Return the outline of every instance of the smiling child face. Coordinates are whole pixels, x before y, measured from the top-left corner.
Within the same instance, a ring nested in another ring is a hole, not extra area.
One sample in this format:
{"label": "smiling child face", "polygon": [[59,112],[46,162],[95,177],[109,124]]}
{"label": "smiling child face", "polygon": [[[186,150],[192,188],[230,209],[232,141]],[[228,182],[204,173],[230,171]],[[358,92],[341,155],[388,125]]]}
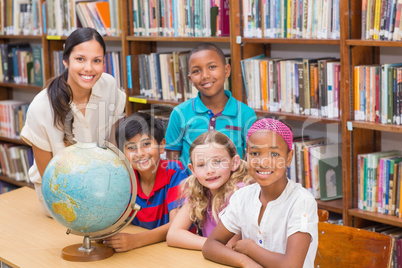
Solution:
{"label": "smiling child face", "polygon": [[188,76],[189,79],[194,85],[198,90],[202,96],[209,98],[216,96],[224,92],[224,86],[225,80],[230,74],[230,65],[225,63],[216,51],[212,50],[202,50],[192,54],[189,60],[189,70],[190,74]]}
{"label": "smiling child face", "polygon": [[278,134],[272,131],[259,130],[251,135],[247,143],[247,156],[250,175],[262,186],[269,186],[277,184],[281,184],[287,181],[286,174],[287,168],[290,164],[293,156],[293,151],[288,152],[288,147],[284,139]]}
{"label": "smiling child face", "polygon": [[138,171],[140,174],[144,172],[156,172],[156,168],[161,155],[164,151],[165,139],[162,140],[160,144],[152,137],[146,134],[138,134],[125,143],[124,148],[124,153],[134,169]]}
{"label": "smiling child face", "polygon": [[230,156],[227,150],[222,145],[214,143],[199,145],[195,147],[191,154],[191,164],[189,164],[189,168],[196,177],[200,184],[207,188],[211,191],[212,195],[215,195],[221,186],[225,184],[230,177],[232,172],[236,170],[238,166],[239,159],[238,155],[232,158]]}

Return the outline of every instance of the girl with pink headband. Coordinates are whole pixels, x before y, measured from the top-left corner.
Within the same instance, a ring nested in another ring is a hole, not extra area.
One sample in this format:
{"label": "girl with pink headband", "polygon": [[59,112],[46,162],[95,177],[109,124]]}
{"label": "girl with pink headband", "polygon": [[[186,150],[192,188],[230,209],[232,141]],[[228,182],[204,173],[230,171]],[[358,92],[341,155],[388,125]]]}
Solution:
{"label": "girl with pink headband", "polygon": [[[270,118],[265,118],[255,122],[248,131],[247,140],[247,158],[250,174],[257,183],[244,187],[233,194],[227,207],[220,215],[221,221],[212,232],[203,246],[203,253],[205,258],[228,265],[240,267],[313,267],[318,243],[318,225],[317,204],[313,196],[299,184],[288,179],[286,173],[293,157],[292,142],[293,134],[289,127],[281,121]],[[231,249],[224,245],[236,234],[241,234],[242,239],[233,244]]]}

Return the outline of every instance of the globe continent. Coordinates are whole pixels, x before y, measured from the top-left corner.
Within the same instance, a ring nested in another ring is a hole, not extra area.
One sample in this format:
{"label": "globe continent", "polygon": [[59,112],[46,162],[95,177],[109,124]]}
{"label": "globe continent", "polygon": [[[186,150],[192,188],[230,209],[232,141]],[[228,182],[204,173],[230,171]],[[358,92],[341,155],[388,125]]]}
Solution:
{"label": "globe continent", "polygon": [[114,152],[109,149],[100,148],[93,144],[83,144],[79,143],[65,148],[50,161],[44,173],[42,180],[42,193],[47,207],[53,218],[64,226],[72,230],[85,234],[102,231],[110,227],[122,216],[130,202],[131,196],[131,185],[130,176],[124,163]]}

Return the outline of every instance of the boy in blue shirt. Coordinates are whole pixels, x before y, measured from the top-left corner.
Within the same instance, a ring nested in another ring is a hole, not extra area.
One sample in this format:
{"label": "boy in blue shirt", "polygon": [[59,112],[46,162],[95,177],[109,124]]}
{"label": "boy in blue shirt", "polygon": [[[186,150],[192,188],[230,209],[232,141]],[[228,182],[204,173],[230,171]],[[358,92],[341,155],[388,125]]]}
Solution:
{"label": "boy in blue shirt", "polygon": [[199,92],[197,97],[189,100],[175,107],[170,116],[169,122],[166,134],[166,150],[168,159],[180,159],[184,165],[189,165],[189,149],[194,139],[204,132],[214,129],[228,136],[236,146],[238,154],[242,157],[245,149],[247,131],[256,119],[254,110],[232,97],[231,92],[224,89],[225,79],[229,77],[231,69],[229,64],[226,64],[225,57],[221,49],[213,44],[209,43],[201,43],[191,50],[189,57],[189,72],[188,77],[192,84],[196,87]]}
{"label": "boy in blue shirt", "polygon": [[165,144],[164,131],[164,127],[161,121],[145,113],[135,113],[130,116],[119,123],[115,134],[117,146],[123,151],[133,168],[137,179],[137,191],[136,202],[141,208],[134,219],[132,223],[150,230],[136,234],[120,233],[105,239],[104,244],[115,249],[116,253],[163,241],[165,241],[168,229],[172,220],[176,214],[179,203],[177,199],[180,191],[180,182],[188,176],[187,171],[179,161],[160,160],[160,156],[164,151]]}

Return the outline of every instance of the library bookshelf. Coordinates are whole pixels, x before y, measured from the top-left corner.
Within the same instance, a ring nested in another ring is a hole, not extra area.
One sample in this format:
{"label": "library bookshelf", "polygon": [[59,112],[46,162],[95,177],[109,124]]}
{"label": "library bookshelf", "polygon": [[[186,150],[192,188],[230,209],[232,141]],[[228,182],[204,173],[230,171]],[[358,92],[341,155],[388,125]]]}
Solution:
{"label": "library bookshelf", "polygon": [[384,64],[380,60],[382,48],[402,48],[402,43],[397,41],[362,40],[362,1],[353,0],[341,4],[341,33],[342,81],[344,98],[343,103],[342,129],[344,177],[343,181],[344,193],[344,208],[346,212],[346,216],[344,220],[347,225],[353,225],[359,227],[364,226],[370,223],[383,223],[395,226],[402,227],[402,219],[397,217],[375,212],[370,212],[358,208],[358,186],[357,155],[362,154],[376,152],[382,150],[381,136],[387,132],[391,133],[402,134],[402,127],[397,125],[358,121],[354,120],[353,110],[354,101],[353,86],[355,82],[353,72],[354,67],[359,65],[380,64]]}
{"label": "library bookshelf", "polygon": [[[176,37],[134,36],[133,0],[122,0],[119,5],[118,16],[121,27],[119,36],[105,37],[106,42],[117,43],[121,48],[121,55],[122,85],[127,94],[126,111],[127,115],[139,110],[155,105],[177,106],[181,101],[165,101],[148,98],[136,98],[140,95],[139,82],[134,78],[132,87],[128,89],[127,60],[126,56],[158,52],[157,43],[173,42],[179,47],[182,42],[198,43],[203,42],[224,43],[230,45],[231,67],[231,77],[232,89],[232,94],[236,99],[246,102],[243,86],[241,66],[240,61],[262,53],[269,58],[271,54],[271,45],[278,44],[287,44],[300,46],[317,45],[321,47],[334,46],[339,47],[341,66],[341,117],[337,119],[307,116],[281,112],[272,113],[286,120],[303,122],[311,118],[320,125],[335,124],[340,125],[342,140],[342,170],[343,198],[330,201],[317,200],[318,207],[333,212],[342,214],[344,225],[362,227],[369,222],[380,222],[402,227],[402,220],[396,217],[361,210],[357,209],[357,182],[356,159],[358,154],[373,152],[381,150],[381,133],[386,132],[398,133],[402,134],[402,126],[355,121],[353,115],[353,67],[358,65],[365,64],[379,63],[380,47],[391,47],[402,48],[402,42],[386,41],[361,40],[361,26],[362,0],[339,1],[340,27],[340,39],[298,39],[276,38],[248,38],[242,37],[242,0],[230,1],[230,37]],[[0,43],[5,43],[22,40],[40,42],[44,51],[44,63],[53,63],[53,50],[61,50],[66,36],[55,37],[44,34],[37,36],[17,36],[9,35],[0,37]],[[27,90],[40,91],[41,87],[31,85],[7,83],[0,83],[0,99],[12,99],[12,93],[15,88]],[[44,64],[45,82],[54,76],[49,64]],[[138,66],[132,66],[131,74],[133,78],[138,77],[139,71]],[[24,144],[20,140],[0,138],[0,141],[4,141],[17,144]],[[268,111],[256,110],[258,116],[264,116]],[[5,177],[0,175],[0,181],[10,181]]]}
{"label": "library bookshelf", "polygon": [[[21,89],[25,91],[28,91],[34,94],[38,93],[43,87],[33,84],[24,83],[4,82],[0,82],[0,100],[15,99],[12,92],[16,89]],[[9,44],[21,42],[27,43],[33,42],[37,45],[41,46],[45,49],[47,49],[47,44],[45,43],[46,37],[42,34],[40,35],[0,35],[0,44]],[[33,184],[29,182],[22,181],[18,181],[13,178],[4,175],[0,175],[0,182],[4,182],[14,186],[20,187],[27,186],[33,188]],[[19,145],[27,145],[22,139],[16,138],[12,138],[0,136],[0,142],[4,142]],[[49,65],[47,64],[43,66],[44,78],[49,79],[49,75],[46,75],[49,69]],[[43,62],[48,62],[48,58],[47,55],[43,55]]]}

